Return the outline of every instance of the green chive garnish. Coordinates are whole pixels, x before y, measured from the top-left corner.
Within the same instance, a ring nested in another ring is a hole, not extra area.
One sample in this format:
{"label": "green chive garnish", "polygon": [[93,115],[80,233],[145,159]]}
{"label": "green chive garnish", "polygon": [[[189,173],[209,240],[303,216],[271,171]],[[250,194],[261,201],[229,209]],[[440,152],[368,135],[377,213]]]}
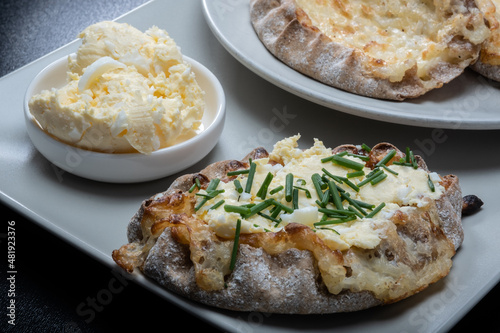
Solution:
{"label": "green chive garnish", "polygon": [[435,188],[434,184],[430,178],[430,175],[428,175],[428,185],[431,191],[431,192],[435,192]]}
{"label": "green chive garnish", "polygon": [[239,170],[227,172],[227,176],[235,176],[244,174],[248,174],[250,170],[248,169],[242,169],[244,170]]}
{"label": "green chive garnish", "polygon": [[245,190],[246,193],[250,193],[251,191],[253,181],[256,169],[256,164],[252,162],[251,162],[249,171],[246,185]]}
{"label": "green chive garnish", "polygon": [[270,191],[269,194],[272,195],[279,192],[279,191],[283,190],[284,187],[281,185],[277,187]]}
{"label": "green chive garnish", "polygon": [[351,211],[342,209],[333,209],[323,208],[319,208],[318,211],[327,215],[343,215],[352,216],[355,214]]}
{"label": "green chive garnish", "polygon": [[225,205],[223,209],[227,212],[231,212],[238,213],[241,215],[246,215],[250,213],[251,212],[251,208],[246,207],[242,206],[229,205]]}
{"label": "green chive garnish", "polygon": [[397,153],[395,149],[393,149],[387,153],[382,160],[381,160],[375,165],[377,166],[386,165],[396,154]]}
{"label": "green chive garnish", "polygon": [[258,192],[257,191],[257,196],[264,200],[267,194],[268,188],[274,176],[271,172],[268,172],[268,173]]}
{"label": "green chive garnish", "polygon": [[343,209],[342,199],[341,198],[338,190],[336,184],[333,183],[333,181],[329,181],[329,188],[333,203],[337,209]]}
{"label": "green chive garnish", "polygon": [[373,185],[375,185],[387,177],[387,174],[383,173],[374,178],[370,180],[370,183]]}
{"label": "green chive garnish", "polygon": [[[220,180],[219,178],[215,178],[211,180],[207,187],[206,192],[208,193],[215,190],[220,182]],[[200,202],[195,208],[195,211],[199,210],[209,199],[207,198],[203,198]]]}
{"label": "green chive garnish", "polygon": [[358,171],[352,172],[346,174],[347,178],[353,178],[363,176],[365,175],[365,172],[362,170]]}
{"label": "green chive garnish", "polygon": [[293,190],[292,199],[292,205],[293,209],[297,209],[299,208],[298,203],[298,198],[299,194],[298,193],[298,189],[294,188]]}
{"label": "green chive garnish", "polygon": [[199,196],[206,198],[208,200],[212,199],[218,195],[225,192],[225,190],[223,189],[221,190],[216,190],[210,191],[205,194],[206,193],[197,193],[194,195]]}
{"label": "green chive garnish", "polygon": [[234,182],[234,184],[236,188],[237,192],[241,194],[243,191],[243,187],[242,189],[241,182],[237,179],[235,179]]}
{"label": "green chive garnish", "polygon": [[286,212],[290,214],[293,213],[293,209],[284,205],[283,204],[279,202],[274,199],[270,199],[273,200],[272,204],[280,208]]}
{"label": "green chive garnish", "polygon": [[334,180],[339,183],[343,183],[342,177],[341,177],[334,175],[330,172],[324,168],[322,168],[322,170],[326,175]]}
{"label": "green chive garnish", "polygon": [[212,210],[216,209],[221,206],[221,205],[225,203],[225,201],[226,200],[222,199],[221,200],[214,204],[210,209]]}
{"label": "green chive garnish", "polygon": [[271,198],[270,198],[251,207],[249,212],[242,217],[247,218],[248,218],[260,212],[268,207],[272,205],[277,201]]}
{"label": "green chive garnish", "polygon": [[319,204],[320,207],[326,207],[330,199],[330,189],[327,189],[324,193],[321,202]]}
{"label": "green chive garnish", "polygon": [[318,174],[316,173],[311,176],[311,177],[318,196],[320,201],[322,201],[323,197],[322,184],[321,176]]}
{"label": "green chive garnish", "polygon": [[386,204],[383,202],[380,204],[372,211],[367,215],[364,217],[368,218],[371,218],[375,216],[378,212],[384,208]]}
{"label": "green chive garnish", "polygon": [[385,173],[382,171],[384,170],[377,168],[368,174],[364,180],[357,184],[358,187],[361,187],[366,184],[370,182],[375,178]]}
{"label": "green chive garnish", "polygon": [[235,237],[234,240],[232,252],[230,264],[230,270],[233,270],[235,266],[237,254],[238,250],[240,233],[241,225],[241,221],[242,220],[238,219],[236,225]]}
{"label": "green chive garnish", "polygon": [[291,202],[293,197],[293,177],[294,177],[292,173],[288,173],[286,176],[285,191],[285,198],[287,202]]}
{"label": "green chive garnish", "polygon": [[338,165],[355,170],[359,171],[363,169],[365,165],[340,156],[336,155],[333,155],[332,162],[333,162]]}
{"label": "green chive garnish", "polygon": [[364,150],[369,153],[370,151],[371,153],[371,148],[367,145],[363,143],[361,146],[363,150]]}
{"label": "green chive garnish", "polygon": [[342,198],[346,200],[350,204],[356,208],[359,212],[365,216],[367,215],[366,211],[354,200],[347,194],[343,193],[340,193],[341,197]]}
{"label": "green chive garnish", "polygon": [[352,216],[350,217],[333,219],[317,222],[313,224],[315,227],[320,226],[335,224],[339,224],[349,222],[357,219],[357,217],[356,216]]}
{"label": "green chive garnish", "polygon": [[294,186],[295,189],[302,190],[305,192],[307,198],[311,198],[311,194],[309,190],[303,187],[298,186]]}
{"label": "green chive garnish", "polygon": [[280,223],[282,221],[280,220],[279,220],[273,217],[268,215],[261,212],[259,212],[258,215],[264,218],[276,223]]}

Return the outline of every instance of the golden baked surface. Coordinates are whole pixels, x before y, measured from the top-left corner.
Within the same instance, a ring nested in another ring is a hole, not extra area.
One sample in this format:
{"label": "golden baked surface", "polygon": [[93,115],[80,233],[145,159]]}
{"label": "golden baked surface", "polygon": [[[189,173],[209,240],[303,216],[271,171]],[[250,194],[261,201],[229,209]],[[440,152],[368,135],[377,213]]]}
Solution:
{"label": "golden baked surface", "polygon": [[490,32],[484,21],[482,14],[473,1],[416,1],[394,0],[387,1],[307,0],[250,0],[251,21],[258,36],[271,53],[291,67],[324,83],[358,94],[373,97],[398,100],[419,96],[432,89],[438,88],[462,73],[464,69],[476,60],[482,42],[488,37]]}
{"label": "golden baked surface", "polygon": [[[441,176],[429,171],[423,160],[408,150],[404,152],[387,143],[381,143],[370,149],[352,145],[343,145],[333,149],[325,148],[319,140],[310,149],[300,150],[292,145],[298,139],[294,137],[278,142],[271,154],[259,147],[240,161],[231,160],[214,163],[198,173],[181,176],[164,192],[145,200],[128,227],[128,243],[113,252],[113,258],[118,265],[130,272],[138,269],[169,290],[205,304],[240,311],[262,311],[280,313],[327,313],[353,311],[400,300],[418,292],[447,275],[452,265],[452,258],[463,239],[461,220],[462,198],[457,178],[453,175]],[[350,175],[335,180],[335,174],[326,185],[314,190],[317,183],[304,176],[315,159],[326,172],[321,176],[325,182],[335,169],[339,175],[344,167]],[[280,180],[280,173],[289,174],[292,169],[296,179],[292,200],[287,201],[286,186],[280,188],[279,183],[266,182],[262,175],[274,174],[274,180]],[[385,195],[383,204],[374,201],[377,196],[370,195],[376,188],[398,183],[394,198]],[[385,176],[379,181],[366,181],[371,171],[381,171]],[[328,195],[333,187],[340,191],[340,202]],[[348,166],[336,165],[338,157],[349,160]],[[271,204],[252,212],[245,210],[259,207],[266,202]],[[238,192],[238,204],[233,204],[231,196]],[[313,210],[320,213],[317,220],[310,218]],[[246,192],[251,173],[253,188]],[[424,173],[425,185],[416,180]],[[238,191],[235,180],[242,184],[242,192]],[[404,172],[414,172],[407,180]],[[257,166],[254,173],[248,172],[253,165]],[[317,202],[323,195],[324,205]],[[264,184],[270,185],[268,189],[262,190]]]}

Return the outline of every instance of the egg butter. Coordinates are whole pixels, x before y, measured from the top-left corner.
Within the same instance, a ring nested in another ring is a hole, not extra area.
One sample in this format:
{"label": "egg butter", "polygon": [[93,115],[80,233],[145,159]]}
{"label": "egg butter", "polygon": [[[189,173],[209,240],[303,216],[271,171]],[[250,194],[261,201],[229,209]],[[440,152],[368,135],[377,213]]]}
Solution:
{"label": "egg butter", "polygon": [[109,153],[138,153],[149,154],[159,149],[170,146],[194,136],[201,128],[201,120],[205,109],[204,92],[199,86],[189,64],[183,58],[179,48],[166,31],[153,27],[143,33],[130,25],[104,21],[87,27],[79,36],[82,40],[82,44],[76,53],[68,56],[67,84],[59,89],[46,90],[32,97],[29,103],[30,112],[40,127],[58,140],[80,148]]}
{"label": "egg butter", "polygon": [[[312,147],[304,150],[298,148],[299,134],[276,143],[269,157],[252,161],[255,170],[249,182],[251,168],[238,175],[233,181],[219,183],[215,191],[198,190],[198,204],[205,199],[205,203],[196,211],[196,215],[206,221],[219,237],[235,238],[237,220],[241,223],[240,233],[275,232],[280,230],[289,223],[300,223],[311,227],[322,240],[332,249],[346,250],[353,246],[364,249],[373,249],[379,244],[384,232],[393,223],[389,220],[397,210],[405,212],[427,205],[428,199],[438,199],[445,189],[439,184],[440,178],[436,173],[429,173],[423,169],[393,164],[386,168],[381,167],[374,170],[384,175],[379,182],[371,182],[374,171],[366,166],[363,158],[350,154],[336,154],[354,163],[358,170],[331,162],[332,150],[316,139]],[[287,178],[293,176],[293,198],[287,197]],[[341,196],[341,206],[333,200],[328,184],[337,188],[335,195]],[[256,213],[249,213],[253,207],[262,206],[266,207]],[[326,192],[331,196],[324,201]],[[270,159],[280,163],[269,163]],[[205,198],[212,193],[214,197]],[[315,182],[319,178],[322,182]]]}

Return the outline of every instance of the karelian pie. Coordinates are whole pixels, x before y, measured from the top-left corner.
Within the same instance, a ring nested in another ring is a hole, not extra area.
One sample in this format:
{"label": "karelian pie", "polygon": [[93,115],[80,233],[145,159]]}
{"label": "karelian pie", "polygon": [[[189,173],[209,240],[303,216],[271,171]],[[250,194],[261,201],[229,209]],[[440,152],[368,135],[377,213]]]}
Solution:
{"label": "karelian pie", "polygon": [[490,33],[483,16],[474,1],[466,0],[431,0],[419,1],[397,0],[380,1],[346,0],[250,0],[250,20],[260,40],[273,55],[290,67],[325,84],[356,94],[382,99],[401,100],[420,96],[433,89],[441,87],[461,74],[465,68],[477,60],[483,41],[489,37]]}
{"label": "karelian pie", "polygon": [[128,272],[140,271],[170,291],[208,305],[232,310],[295,314],[312,314],[354,311],[398,301],[419,292],[447,275],[452,265],[452,258],[463,241],[463,231],[461,223],[462,197],[458,179],[455,175],[442,176],[429,171],[422,158],[413,155],[411,150],[402,151],[387,142],[370,148],[365,145],[343,145],[333,149],[327,148],[318,139],[310,149],[298,149],[298,135],[278,141],[271,153],[262,148],[255,149],[242,160],[225,160],[208,166],[198,173],[184,175],[176,179],[167,190],[144,201],[128,226],[128,243],[113,252],[112,256],[116,263]]}
{"label": "karelian pie", "polygon": [[491,32],[490,36],[483,44],[478,61],[471,66],[472,69],[488,78],[496,81],[500,81],[500,0],[476,0],[477,3],[484,15]]}

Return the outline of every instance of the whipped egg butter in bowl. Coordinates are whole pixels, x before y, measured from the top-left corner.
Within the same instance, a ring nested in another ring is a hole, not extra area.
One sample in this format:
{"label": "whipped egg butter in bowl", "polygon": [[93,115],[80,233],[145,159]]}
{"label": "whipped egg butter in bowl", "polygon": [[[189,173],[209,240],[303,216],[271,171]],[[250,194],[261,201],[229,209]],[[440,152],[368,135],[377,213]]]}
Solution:
{"label": "whipped egg butter in bowl", "polygon": [[154,27],[143,33],[128,25],[111,22],[102,22],[86,28],[80,36],[83,42],[77,53],[62,57],[46,67],[33,80],[25,93],[24,112],[28,134],[36,149],[53,164],[67,172],[93,180],[116,183],[130,183],[154,180],[174,174],[198,162],[210,152],[219,140],[225,121],[225,97],[221,84],[209,70],[194,59],[181,55],[180,50],[166,32]]}

